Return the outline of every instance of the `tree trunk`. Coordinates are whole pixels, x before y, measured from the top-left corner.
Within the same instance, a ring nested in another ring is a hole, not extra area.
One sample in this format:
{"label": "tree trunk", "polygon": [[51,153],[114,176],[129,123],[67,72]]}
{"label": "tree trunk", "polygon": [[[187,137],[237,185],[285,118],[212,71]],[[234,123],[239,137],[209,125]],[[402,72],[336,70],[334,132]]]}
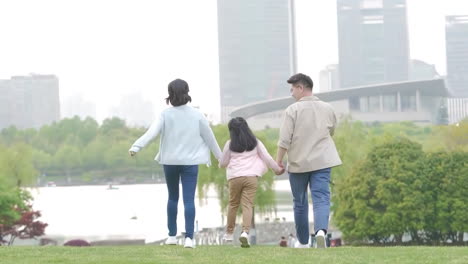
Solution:
{"label": "tree trunk", "polygon": [[9,240],[8,245],[9,246],[13,245],[14,241],[16,237],[16,236],[11,235]]}
{"label": "tree trunk", "polygon": [[396,243],[401,245],[402,243],[402,238],[403,234],[395,234],[394,236]]}
{"label": "tree trunk", "polygon": [[419,243],[417,244],[422,244],[422,240],[420,236],[419,235],[417,230],[411,230],[410,232],[411,236],[411,240],[414,242]]}

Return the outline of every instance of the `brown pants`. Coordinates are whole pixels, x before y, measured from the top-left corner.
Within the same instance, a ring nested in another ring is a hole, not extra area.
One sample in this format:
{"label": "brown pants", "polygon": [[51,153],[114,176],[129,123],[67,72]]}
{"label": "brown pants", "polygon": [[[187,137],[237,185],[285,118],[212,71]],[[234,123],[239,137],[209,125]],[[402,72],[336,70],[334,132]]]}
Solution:
{"label": "brown pants", "polygon": [[248,233],[251,225],[252,217],[253,205],[257,188],[257,177],[253,176],[246,176],[244,177],[237,177],[229,180],[229,190],[230,196],[228,208],[227,223],[227,233],[232,234],[234,231],[237,212],[240,203],[242,205],[243,219],[243,225],[242,227],[243,231]]}

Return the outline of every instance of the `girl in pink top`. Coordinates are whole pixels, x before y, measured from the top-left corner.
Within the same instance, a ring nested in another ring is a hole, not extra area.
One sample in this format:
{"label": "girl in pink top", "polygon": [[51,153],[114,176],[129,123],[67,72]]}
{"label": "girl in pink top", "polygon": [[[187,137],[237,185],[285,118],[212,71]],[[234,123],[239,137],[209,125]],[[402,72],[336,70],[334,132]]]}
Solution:
{"label": "girl in pink top", "polygon": [[224,241],[232,241],[238,207],[242,205],[243,219],[242,232],[239,239],[242,247],[250,247],[248,235],[251,223],[254,199],[257,188],[257,179],[267,172],[267,167],[273,169],[276,174],[281,174],[285,171],[272,158],[261,141],[256,138],[250,129],[245,119],[237,117],[230,120],[228,124],[231,140],[228,140],[224,148],[223,153],[219,161],[220,167],[227,168],[227,176],[229,187],[230,198],[229,199],[226,234],[224,236]]}

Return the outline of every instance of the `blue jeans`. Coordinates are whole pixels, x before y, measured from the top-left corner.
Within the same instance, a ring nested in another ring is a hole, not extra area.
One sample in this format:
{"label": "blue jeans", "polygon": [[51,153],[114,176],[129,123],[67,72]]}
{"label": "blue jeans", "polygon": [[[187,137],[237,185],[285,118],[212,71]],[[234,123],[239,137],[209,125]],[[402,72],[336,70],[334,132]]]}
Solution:
{"label": "blue jeans", "polygon": [[309,185],[312,197],[314,216],[314,230],[316,232],[322,229],[327,230],[330,208],[330,192],[329,188],[331,168],[326,168],[324,169],[302,173],[289,173],[289,179],[293,197],[295,226],[298,239],[301,244],[308,244],[310,234],[309,233],[308,206],[308,192],[307,188]]}
{"label": "blue jeans", "polygon": [[167,215],[167,223],[169,231],[169,236],[176,236],[177,232],[177,217],[179,194],[179,179],[182,183],[183,199],[184,204],[185,228],[186,235],[185,236],[193,239],[195,214],[195,205],[194,200],[198,174],[198,165],[163,165],[168,192]]}

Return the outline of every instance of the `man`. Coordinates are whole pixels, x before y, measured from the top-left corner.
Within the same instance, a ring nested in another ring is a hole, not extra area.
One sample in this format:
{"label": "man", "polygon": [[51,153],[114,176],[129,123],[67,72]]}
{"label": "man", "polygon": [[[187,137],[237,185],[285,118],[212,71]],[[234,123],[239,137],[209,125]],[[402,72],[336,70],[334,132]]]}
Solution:
{"label": "man", "polygon": [[314,229],[316,236],[316,248],[326,248],[325,236],[327,232],[330,208],[330,192],[329,187],[331,167],[340,165],[341,161],[332,138],[336,124],[336,117],[334,111],[330,105],[320,100],[312,94],[313,82],[309,76],[300,73],[292,76],[287,82],[291,85],[290,91],[296,102],[288,107],[285,111],[280,131],[278,146],[277,161],[278,165],[283,166],[282,160],[287,152],[287,167],[294,205],[294,215],[297,237],[296,248],[307,248],[309,243],[308,198],[307,186],[310,186],[314,213]]}

